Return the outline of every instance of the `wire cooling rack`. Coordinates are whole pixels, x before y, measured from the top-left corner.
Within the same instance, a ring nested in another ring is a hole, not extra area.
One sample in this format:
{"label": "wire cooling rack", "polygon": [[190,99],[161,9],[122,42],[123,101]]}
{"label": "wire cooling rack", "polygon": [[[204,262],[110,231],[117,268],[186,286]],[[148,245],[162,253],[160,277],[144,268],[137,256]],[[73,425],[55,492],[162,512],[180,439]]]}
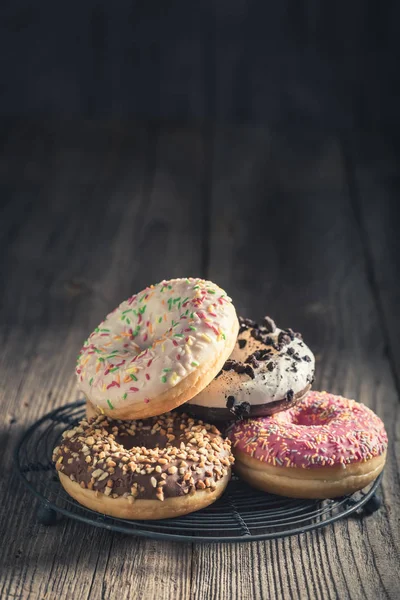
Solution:
{"label": "wire cooling rack", "polygon": [[297,500],[273,495],[255,490],[234,475],[222,497],[214,504],[202,510],[185,516],[157,521],[133,521],[109,517],[95,512],[80,505],[65,492],[60,483],[52,461],[52,450],[59,443],[62,431],[73,426],[84,416],[85,401],[78,401],[52,411],[36,422],[24,433],[15,450],[14,457],[18,473],[23,482],[39,499],[38,520],[48,526],[58,522],[58,514],[106,529],[149,538],[191,542],[238,542],[262,540],[288,536],[323,527],[349,515],[361,517],[378,509],[381,503],[375,493],[380,483],[382,475],[366,489],[353,495],[331,500]]}

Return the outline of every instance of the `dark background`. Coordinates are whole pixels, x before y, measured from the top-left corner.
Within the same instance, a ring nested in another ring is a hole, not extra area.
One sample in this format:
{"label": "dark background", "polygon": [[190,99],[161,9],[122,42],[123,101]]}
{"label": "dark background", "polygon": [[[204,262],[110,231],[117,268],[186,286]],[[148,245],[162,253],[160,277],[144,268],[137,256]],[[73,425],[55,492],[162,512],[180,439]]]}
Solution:
{"label": "dark background", "polygon": [[3,0],[1,7],[0,59],[1,63],[0,112],[6,115],[20,115],[105,117],[110,116],[124,118],[134,116],[245,121],[265,121],[269,123],[348,128],[393,128],[398,122],[397,99],[400,7],[394,0],[385,2],[356,0],[349,2],[328,2],[293,0],[270,2],[235,0],[192,2],[120,1],[116,3],[103,1],[58,3],[47,1]]}
{"label": "dark background", "polygon": [[[0,597],[29,599],[174,598],[185,600],[337,599],[398,600],[399,517],[400,267],[399,205],[400,201],[399,38],[400,2],[294,0],[173,2],[37,2],[2,0],[0,9],[0,441],[0,564]],[[120,301],[154,281],[187,275],[209,277],[229,292],[239,313],[257,319],[268,312],[280,326],[300,331],[316,355],[316,387],[363,401],[385,421],[390,443],[380,496],[384,504],[372,517],[339,520],[335,525],[290,538],[237,545],[183,545],[124,536],[67,519],[50,528],[37,522],[37,503],[16,477],[11,455],[21,433],[49,411],[77,399],[74,365],[83,340]]]}

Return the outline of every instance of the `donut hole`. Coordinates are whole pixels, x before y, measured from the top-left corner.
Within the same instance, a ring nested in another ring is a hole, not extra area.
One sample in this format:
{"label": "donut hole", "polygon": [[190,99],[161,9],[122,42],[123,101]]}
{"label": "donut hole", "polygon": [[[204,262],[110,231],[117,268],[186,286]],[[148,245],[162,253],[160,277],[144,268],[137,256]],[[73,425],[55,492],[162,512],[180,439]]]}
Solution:
{"label": "donut hole", "polygon": [[312,426],[323,426],[330,422],[331,418],[327,418],[326,416],[316,414],[311,412],[309,413],[300,413],[293,421],[294,424],[307,427]]}
{"label": "donut hole", "polygon": [[311,408],[303,408],[300,410],[293,409],[286,412],[291,413],[288,417],[287,421],[295,425],[307,427],[322,427],[327,425],[337,417],[337,411],[332,411],[328,412],[325,410],[321,410],[321,412],[316,412]]}
{"label": "donut hole", "polygon": [[115,435],[115,442],[128,451],[136,447],[143,447],[147,449],[162,448],[170,446],[179,446],[181,441],[177,435],[176,435],[174,440],[168,440],[166,435],[159,432],[152,432],[151,427],[144,425],[133,435],[127,432],[121,432]]}
{"label": "donut hole", "polygon": [[[135,447],[139,446],[136,437],[128,434],[120,434],[122,435],[115,436],[115,439],[116,443],[126,450],[130,450]],[[142,447],[145,444],[141,444]],[[149,446],[145,446],[146,448]]]}

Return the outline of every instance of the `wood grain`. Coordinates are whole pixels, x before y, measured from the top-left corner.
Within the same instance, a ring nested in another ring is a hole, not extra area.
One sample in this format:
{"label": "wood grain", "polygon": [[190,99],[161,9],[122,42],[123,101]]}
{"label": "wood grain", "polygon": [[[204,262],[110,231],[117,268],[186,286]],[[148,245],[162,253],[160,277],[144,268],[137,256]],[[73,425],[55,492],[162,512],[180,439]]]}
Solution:
{"label": "wood grain", "polygon": [[2,533],[10,543],[1,546],[0,562],[4,565],[0,595],[4,597],[110,597],[122,576],[125,583],[120,597],[130,597],[134,590],[139,590],[141,597],[154,597],[156,592],[186,599],[190,583],[191,547],[129,539],[67,520],[52,529],[35,523],[36,505],[18,484],[12,473],[11,455],[17,436],[30,423],[45,412],[76,397],[73,371],[76,354],[83,339],[102,317],[123,298],[153,280],[188,273],[199,273],[201,268],[201,232],[196,223],[199,190],[204,166],[203,136],[177,129],[161,131],[154,127],[73,125],[46,127],[24,124],[17,128],[6,142],[1,159],[2,182],[7,192],[3,223],[2,272],[8,283],[3,299],[2,344],[2,400],[4,423],[2,438],[1,468],[7,475],[2,480]]}
{"label": "wood grain", "polygon": [[397,348],[400,331],[400,323],[398,318],[400,299],[400,286],[395,284],[400,280],[400,244],[398,230],[400,219],[400,208],[398,200],[400,156],[400,142],[395,130],[389,135],[378,134],[368,135],[360,133],[344,140],[343,148],[349,173],[350,190],[355,216],[358,223],[368,270],[367,274],[370,286],[374,294],[382,328],[388,343],[386,349],[393,371],[399,394],[400,392],[400,354]]}
{"label": "wood grain", "polygon": [[[389,324],[394,321],[393,289],[377,275],[372,283],[367,274],[389,256],[387,269],[398,269],[389,214],[373,222],[378,212],[371,198],[364,222],[358,218],[352,198],[352,178],[366,176],[368,163],[354,172],[338,139],[325,134],[244,127],[184,127],[166,123],[100,122],[41,122],[14,120],[0,129],[0,270],[6,284],[0,297],[1,430],[1,537],[8,542],[0,545],[0,596],[6,598],[166,598],[263,600],[267,598],[376,599],[397,597],[397,564],[399,556],[399,445],[398,438],[399,404],[387,347],[398,357],[382,323],[382,314]],[[329,528],[282,540],[236,545],[181,545],[128,537],[63,519],[54,527],[40,526],[35,519],[37,504],[20,486],[12,470],[11,453],[19,433],[45,412],[77,397],[73,372],[76,353],[88,332],[123,298],[151,281],[188,274],[207,275],[228,289],[240,313],[258,317],[269,312],[280,324],[300,330],[317,355],[317,386],[363,400],[385,420],[391,440],[382,493],[384,507],[370,518],[341,521]],[[389,188],[385,179],[374,178],[378,195]],[[211,115],[216,106],[212,95],[207,101]],[[385,241],[382,251],[380,229],[382,221]],[[371,245],[371,253],[365,253],[365,242]]]}
{"label": "wood grain", "polygon": [[[391,442],[382,493],[385,505],[374,517],[359,521],[351,519],[339,522],[332,527],[295,538],[232,548],[224,546],[202,546],[195,549],[193,572],[195,598],[219,597],[256,598],[392,598],[396,598],[395,559],[399,552],[398,512],[397,491],[399,487],[398,462],[400,450],[396,433],[399,422],[399,407],[391,369],[384,351],[386,343],[372,293],[365,274],[366,263],[359,231],[350,202],[342,154],[337,140],[319,136],[286,134],[247,128],[220,129],[216,142],[213,187],[210,275],[229,291],[240,313],[257,318],[268,312],[278,323],[300,330],[317,355],[317,377],[315,387],[357,398],[373,408],[386,422]],[[213,567],[216,563],[222,566],[217,573]]]}

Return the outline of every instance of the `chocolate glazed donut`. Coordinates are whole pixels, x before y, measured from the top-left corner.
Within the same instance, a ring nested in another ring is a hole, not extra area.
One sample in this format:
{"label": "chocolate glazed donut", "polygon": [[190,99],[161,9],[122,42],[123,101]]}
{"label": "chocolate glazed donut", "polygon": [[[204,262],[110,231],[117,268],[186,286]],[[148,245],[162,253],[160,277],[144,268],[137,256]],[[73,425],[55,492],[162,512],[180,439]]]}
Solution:
{"label": "chocolate glazed donut", "polygon": [[103,415],[91,421],[83,420],[73,429],[64,432],[61,444],[54,449],[53,457],[62,485],[70,495],[83,505],[104,514],[131,519],[157,519],[186,514],[211,504],[222,494],[230,478],[230,469],[233,458],[230,451],[230,442],[222,438],[215,426],[196,421],[184,415],[168,413],[142,421],[114,421]]}
{"label": "chocolate glazed donut", "polygon": [[252,320],[239,317],[240,327],[238,338],[234,351],[214,380],[201,392],[184,405],[187,413],[210,422],[221,422],[249,417],[257,417],[268,416],[291,407],[306,396],[311,387],[314,375],[315,362],[314,355],[302,339],[301,335],[289,329],[280,330],[271,318],[265,317],[261,326]]}

